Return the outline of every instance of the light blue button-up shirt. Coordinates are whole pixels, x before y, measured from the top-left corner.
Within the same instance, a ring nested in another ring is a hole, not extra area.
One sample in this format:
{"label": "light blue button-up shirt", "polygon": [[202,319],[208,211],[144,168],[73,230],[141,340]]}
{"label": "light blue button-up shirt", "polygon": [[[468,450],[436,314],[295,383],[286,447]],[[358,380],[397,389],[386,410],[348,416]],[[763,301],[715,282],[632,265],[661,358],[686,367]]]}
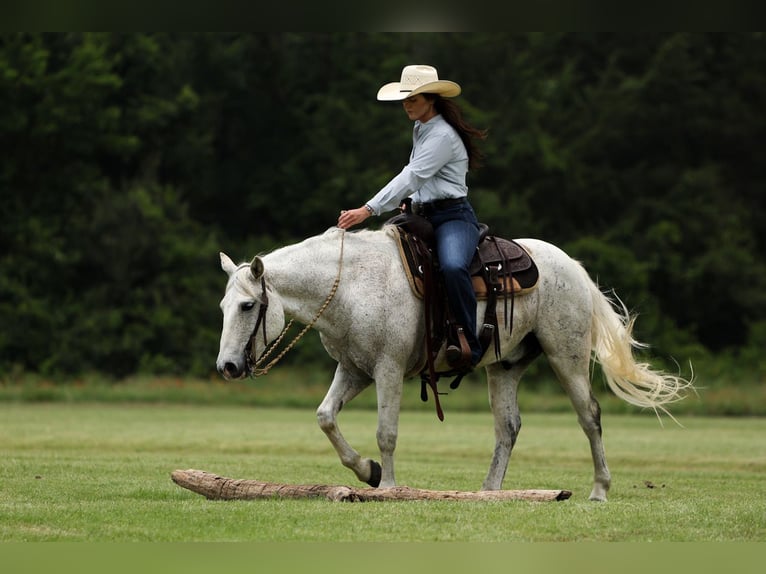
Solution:
{"label": "light blue button-up shirt", "polygon": [[439,114],[424,123],[416,120],[413,131],[413,146],[409,163],[367,203],[373,210],[376,215],[398,208],[404,199],[411,196],[414,202],[427,202],[444,199],[465,197],[467,193],[466,177],[468,170],[468,154],[460,137],[454,128]]}

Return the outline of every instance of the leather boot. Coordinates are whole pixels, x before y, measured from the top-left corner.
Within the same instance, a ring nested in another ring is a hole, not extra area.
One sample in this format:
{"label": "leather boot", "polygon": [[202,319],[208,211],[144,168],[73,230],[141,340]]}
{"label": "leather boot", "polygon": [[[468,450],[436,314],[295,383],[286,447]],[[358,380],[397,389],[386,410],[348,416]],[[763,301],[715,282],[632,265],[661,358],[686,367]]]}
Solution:
{"label": "leather boot", "polygon": [[456,368],[454,369],[469,367],[472,365],[472,352],[464,333],[464,329],[460,326],[456,326],[456,335],[459,345],[453,344],[449,344],[446,349],[446,359],[451,368]]}

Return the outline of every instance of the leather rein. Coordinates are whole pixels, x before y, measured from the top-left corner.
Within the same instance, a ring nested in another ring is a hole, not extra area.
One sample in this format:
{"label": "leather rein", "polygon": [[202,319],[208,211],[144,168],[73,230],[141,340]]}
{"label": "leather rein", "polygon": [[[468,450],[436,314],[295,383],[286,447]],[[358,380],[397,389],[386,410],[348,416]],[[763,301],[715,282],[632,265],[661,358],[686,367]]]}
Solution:
{"label": "leather rein", "polygon": [[[323,304],[311,320],[276,357],[263,367],[261,366],[275,351],[282,341],[293,324],[295,319],[290,320],[275,340],[269,346],[266,333],[266,315],[269,302],[266,288],[265,277],[261,276],[262,299],[260,304],[256,323],[245,347],[246,368],[252,378],[265,375],[281,360],[316,323],[333,299],[337,291],[341,277],[343,258],[345,234],[345,230],[342,230],[341,237],[338,271],[332,287]],[[253,353],[255,349],[255,342],[259,329],[263,332],[264,351],[257,360],[253,360]]]}

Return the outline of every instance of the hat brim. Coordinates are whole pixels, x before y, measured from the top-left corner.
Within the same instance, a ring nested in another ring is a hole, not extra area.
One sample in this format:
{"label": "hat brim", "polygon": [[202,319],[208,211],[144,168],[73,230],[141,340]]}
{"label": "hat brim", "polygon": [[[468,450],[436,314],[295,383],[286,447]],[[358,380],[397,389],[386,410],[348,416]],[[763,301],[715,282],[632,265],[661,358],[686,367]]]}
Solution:
{"label": "hat brim", "polygon": [[382,101],[392,101],[403,100],[411,96],[423,93],[429,93],[438,94],[444,97],[453,97],[458,96],[461,92],[461,88],[457,83],[447,80],[439,80],[424,84],[413,90],[402,90],[401,83],[397,82],[388,83],[380,88],[377,94],[377,100]]}

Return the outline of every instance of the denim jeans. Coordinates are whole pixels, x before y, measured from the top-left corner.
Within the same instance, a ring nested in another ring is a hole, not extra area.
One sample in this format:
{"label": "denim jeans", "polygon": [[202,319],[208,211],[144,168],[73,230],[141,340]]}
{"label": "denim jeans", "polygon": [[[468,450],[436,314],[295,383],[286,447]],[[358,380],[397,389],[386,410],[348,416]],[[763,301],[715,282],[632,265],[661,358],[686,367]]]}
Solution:
{"label": "denim jeans", "polygon": [[464,203],[448,207],[430,214],[427,217],[434,227],[436,246],[441,272],[443,276],[449,306],[456,323],[463,327],[466,338],[471,348],[473,363],[476,364],[481,358],[481,347],[476,334],[476,298],[469,271],[470,264],[475,254],[479,238],[479,228],[477,216],[467,199]]}

